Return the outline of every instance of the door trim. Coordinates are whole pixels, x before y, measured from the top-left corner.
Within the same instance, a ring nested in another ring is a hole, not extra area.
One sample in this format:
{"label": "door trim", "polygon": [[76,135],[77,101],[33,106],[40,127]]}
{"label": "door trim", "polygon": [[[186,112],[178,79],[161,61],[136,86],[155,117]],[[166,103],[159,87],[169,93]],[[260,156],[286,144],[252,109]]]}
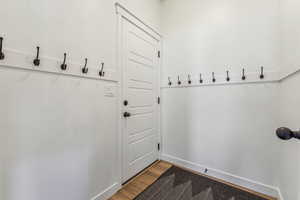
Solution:
{"label": "door trim", "polygon": [[[157,87],[157,92],[159,96],[161,96],[160,77],[161,79],[162,60],[163,56],[162,47],[162,35],[157,31],[130,11],[123,6],[119,3],[115,3],[117,19],[117,47],[116,60],[118,75],[120,81],[118,85],[118,107],[117,112],[118,120],[117,124],[118,128],[117,139],[117,172],[118,182],[122,185],[123,171],[123,134],[122,117],[123,101],[122,97],[123,93],[123,82],[124,84],[123,75],[123,50],[122,42],[123,38],[123,31],[122,22],[123,18],[127,20],[132,23],[146,32],[158,41],[158,49],[161,53],[161,55],[158,59],[157,82],[158,82]],[[161,121],[161,104],[157,104],[157,121],[158,125],[157,129],[159,141],[158,141],[162,147]],[[158,154],[158,159],[161,159],[162,152],[161,148]]]}
{"label": "door trim", "polygon": [[162,35],[154,28],[147,23],[132,12],[130,11],[122,5],[121,4],[117,2],[116,4],[115,2],[116,13],[117,15],[121,15],[122,16],[133,23],[134,24],[142,29],[147,32],[154,37],[159,41],[161,41]]}

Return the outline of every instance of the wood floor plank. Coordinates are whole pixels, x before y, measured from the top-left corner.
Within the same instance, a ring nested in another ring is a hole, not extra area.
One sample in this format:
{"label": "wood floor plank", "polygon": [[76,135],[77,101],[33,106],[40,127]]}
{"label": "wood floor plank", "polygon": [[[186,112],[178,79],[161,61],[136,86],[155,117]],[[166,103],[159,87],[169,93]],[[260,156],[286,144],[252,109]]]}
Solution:
{"label": "wood floor plank", "polygon": [[127,198],[131,200],[131,199],[135,198],[135,195],[131,193],[132,192],[125,190],[127,189],[123,189],[119,191],[119,192]]}
{"label": "wood floor plank", "polygon": [[152,176],[148,174],[144,174],[136,179],[139,179],[137,180],[147,185],[151,185],[156,179]]}
{"label": "wood floor plank", "polygon": [[130,181],[123,186],[121,190],[120,190],[113,196],[108,200],[132,200],[145,190],[151,185],[165,172],[170,168],[173,166],[163,161],[158,161],[138,175]]}
{"label": "wood floor plank", "polygon": [[131,200],[131,199],[119,192],[117,192],[114,196],[109,199],[113,200]]}

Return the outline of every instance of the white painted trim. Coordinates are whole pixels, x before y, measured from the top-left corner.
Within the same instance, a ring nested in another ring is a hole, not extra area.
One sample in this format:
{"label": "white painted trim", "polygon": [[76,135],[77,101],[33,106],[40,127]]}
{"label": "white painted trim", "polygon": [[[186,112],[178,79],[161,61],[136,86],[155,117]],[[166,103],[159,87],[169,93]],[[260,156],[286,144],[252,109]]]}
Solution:
{"label": "white painted trim", "polygon": [[283,196],[282,195],[281,191],[278,187],[277,189],[278,195],[278,200],[284,200]]}
{"label": "white painted trim", "polygon": [[90,200],[106,200],[113,196],[120,188],[121,190],[121,185],[119,183],[115,183],[97,195],[91,198]]}
{"label": "white painted trim", "polygon": [[[188,74],[181,74],[179,75],[170,77],[171,79],[172,84],[170,87],[168,84],[168,77],[163,78],[162,88],[179,88],[196,87],[213,86],[228,85],[245,84],[262,83],[275,82],[279,82],[279,72],[270,71],[268,72],[264,72],[265,77],[264,79],[260,79],[259,77],[259,73],[251,72],[246,74],[247,78],[245,81],[241,80],[241,74],[235,74],[231,73],[230,76],[230,82],[226,82],[226,73],[221,74],[215,73],[216,82],[214,84],[212,81],[212,75],[209,73],[202,74],[203,82],[204,83],[200,84],[199,79],[199,74],[191,76],[192,84],[188,84]],[[178,76],[182,84],[178,86],[177,82]]]}
{"label": "white painted trim", "polygon": [[133,12],[129,11],[129,10],[119,3],[117,3],[119,2],[115,3],[116,11],[117,14],[119,14],[137,26],[143,29],[143,30],[148,32],[148,34],[155,38],[158,41],[160,41],[162,37],[162,35],[155,29],[149,25],[140,18],[136,16]]}
{"label": "white painted trim", "polygon": [[296,73],[300,72],[300,67],[296,68],[298,69],[294,69],[289,71],[282,72],[280,75],[280,77],[279,81],[283,81],[288,78],[294,75],[294,74],[298,74]]}
{"label": "white painted trim", "polygon": [[158,124],[157,128],[158,134],[158,141],[160,144],[160,149],[158,153],[158,159],[160,159],[162,152],[162,144],[163,146],[162,135],[161,121],[162,117],[161,114],[162,114],[161,110],[162,106],[162,102],[161,86],[160,88],[162,69],[163,64],[162,60],[163,56],[162,52],[163,42],[162,37],[160,41],[159,40],[158,51],[160,51],[160,58],[158,58],[158,65],[157,74],[158,72],[157,79],[157,93],[160,99],[160,104],[157,104],[157,108]]}
{"label": "white painted trim", "polygon": [[[170,76],[172,83],[171,87],[168,84],[169,81],[167,76],[162,80],[161,87],[162,89],[179,88],[197,87],[212,86],[229,85],[246,84],[250,84],[273,83],[278,83],[283,81],[287,79],[300,72],[300,68],[299,68],[297,69],[296,69],[284,72],[276,71],[268,71],[263,74],[265,74],[265,78],[263,79],[259,79],[259,72],[254,73],[256,72],[247,73],[247,80],[243,81],[242,79],[241,81],[241,74],[231,74],[230,77],[231,78],[230,82],[226,82],[226,73],[221,74],[217,74],[216,72],[215,76],[217,81],[214,84],[211,80],[213,75],[206,73],[207,74],[202,74],[204,81],[201,85],[199,82],[199,74],[194,75],[193,73],[191,77],[192,83],[193,84],[188,84],[187,80],[188,74],[183,74]],[[177,79],[178,75],[181,81],[183,83],[180,85],[177,84]]]}
{"label": "white painted trim", "polygon": [[[205,174],[209,176],[217,178],[243,187],[248,188],[254,191],[271,196],[279,198],[279,192],[278,194],[279,189],[276,187],[268,185],[242,177],[225,172],[221,170],[211,168],[192,162],[179,158],[165,154],[162,155],[162,160],[164,160],[174,164],[180,166]],[[209,170],[207,171],[209,172],[205,173],[205,169]]]}
{"label": "white painted trim", "polygon": [[123,164],[123,145],[122,124],[122,93],[123,77],[121,71],[122,73],[122,17],[121,15],[117,13],[117,17],[116,23],[117,33],[116,38],[117,36],[117,48],[116,57],[117,69],[119,77],[118,92],[118,97],[117,104],[118,102],[117,109],[117,131],[118,129],[117,136],[117,169],[118,183],[122,183],[123,176],[122,178]]}
{"label": "white painted trim", "polygon": [[[117,72],[106,67],[104,67],[105,75],[104,77],[100,77],[99,74],[100,66],[93,66],[89,62],[87,66],[89,69],[88,74],[83,74],[81,70],[83,66],[83,63],[72,61],[67,58],[67,63],[68,67],[66,71],[62,71],[60,68],[63,58],[63,54],[61,59],[45,56],[40,56],[41,62],[41,66],[34,66],[33,63],[35,56],[28,53],[23,52],[12,49],[4,49],[5,55],[5,59],[0,61],[0,67],[6,68],[10,68],[19,70],[23,70],[31,72],[35,72],[51,74],[64,76],[68,76],[86,79],[100,80],[105,81],[118,82],[118,76]],[[100,60],[98,64],[100,65]]]}

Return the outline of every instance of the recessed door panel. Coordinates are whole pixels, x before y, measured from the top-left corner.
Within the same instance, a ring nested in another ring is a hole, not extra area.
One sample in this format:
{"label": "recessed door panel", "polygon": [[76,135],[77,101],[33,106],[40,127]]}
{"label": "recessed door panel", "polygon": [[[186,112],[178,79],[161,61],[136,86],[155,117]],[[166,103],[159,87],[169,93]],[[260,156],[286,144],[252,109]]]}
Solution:
{"label": "recessed door panel", "polygon": [[134,135],[136,135],[144,131],[148,130],[153,129],[154,124],[153,113],[147,113],[145,114],[138,114],[134,115],[128,119],[127,126],[128,124],[127,129],[129,136]]}
{"label": "recessed door panel", "polygon": [[130,165],[134,165],[136,161],[137,161],[141,158],[148,155],[149,154],[153,153],[154,150],[153,145],[155,141],[156,138],[153,135],[149,137],[145,137],[139,140],[132,143],[131,143],[130,147],[130,151],[129,153],[130,157],[129,162],[130,160]]}
{"label": "recessed door panel", "polygon": [[130,107],[138,107],[153,106],[154,102],[154,97],[153,90],[144,89],[140,89],[130,88],[128,90],[128,99],[130,103]]}

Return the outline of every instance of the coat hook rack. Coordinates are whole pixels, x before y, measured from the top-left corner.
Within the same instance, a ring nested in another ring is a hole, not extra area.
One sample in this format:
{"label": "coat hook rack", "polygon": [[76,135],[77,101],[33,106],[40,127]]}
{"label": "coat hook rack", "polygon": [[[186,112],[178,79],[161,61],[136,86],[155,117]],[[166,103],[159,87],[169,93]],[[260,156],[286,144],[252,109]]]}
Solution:
{"label": "coat hook rack", "polygon": [[244,67],[243,69],[242,74],[242,80],[246,80],[245,71]]}
{"label": "coat hook rack", "polygon": [[178,85],[181,85],[180,77],[178,75],[178,83],[177,81]]}
{"label": "coat hook rack", "polygon": [[83,74],[87,74],[89,69],[87,68],[87,64],[88,60],[89,59],[85,58],[85,64],[83,68],[82,67],[82,72]]}
{"label": "coat hook rack", "polygon": [[213,76],[212,82],[216,83],[214,82],[216,82],[215,74],[216,73],[212,72],[212,78]]}
{"label": "coat hook rack", "polygon": [[101,70],[99,71],[99,75],[100,77],[104,77],[105,76],[105,72],[103,71],[104,69],[104,62],[102,62],[101,65]]}
{"label": "coat hook rack", "polygon": [[230,81],[229,72],[230,71],[226,71],[227,75],[226,81],[229,82]]}
{"label": "coat hook rack", "polygon": [[188,75],[188,84],[191,84],[192,83],[191,79],[191,75]]}
{"label": "coat hook rack", "polygon": [[261,70],[260,79],[264,79],[265,75],[264,77],[264,67],[262,65]]}
{"label": "coat hook rack", "polygon": [[202,74],[200,72],[200,78],[199,82],[202,84],[203,83]]}
{"label": "coat hook rack", "polygon": [[5,54],[3,52],[3,47],[2,49],[3,45],[3,37],[0,37],[0,60],[4,60],[5,58]]}
{"label": "coat hook rack", "polygon": [[66,58],[67,54],[65,52],[64,54],[64,59],[62,64],[61,65],[61,70],[65,71],[67,69]]}
{"label": "coat hook rack", "polygon": [[172,84],[171,79],[172,78],[168,77],[168,82],[169,80],[168,85],[171,86]]}
{"label": "coat hook rack", "polygon": [[39,66],[40,65],[40,61],[39,56],[40,48],[38,45],[36,48],[37,50],[36,57],[33,61],[34,66]]}

